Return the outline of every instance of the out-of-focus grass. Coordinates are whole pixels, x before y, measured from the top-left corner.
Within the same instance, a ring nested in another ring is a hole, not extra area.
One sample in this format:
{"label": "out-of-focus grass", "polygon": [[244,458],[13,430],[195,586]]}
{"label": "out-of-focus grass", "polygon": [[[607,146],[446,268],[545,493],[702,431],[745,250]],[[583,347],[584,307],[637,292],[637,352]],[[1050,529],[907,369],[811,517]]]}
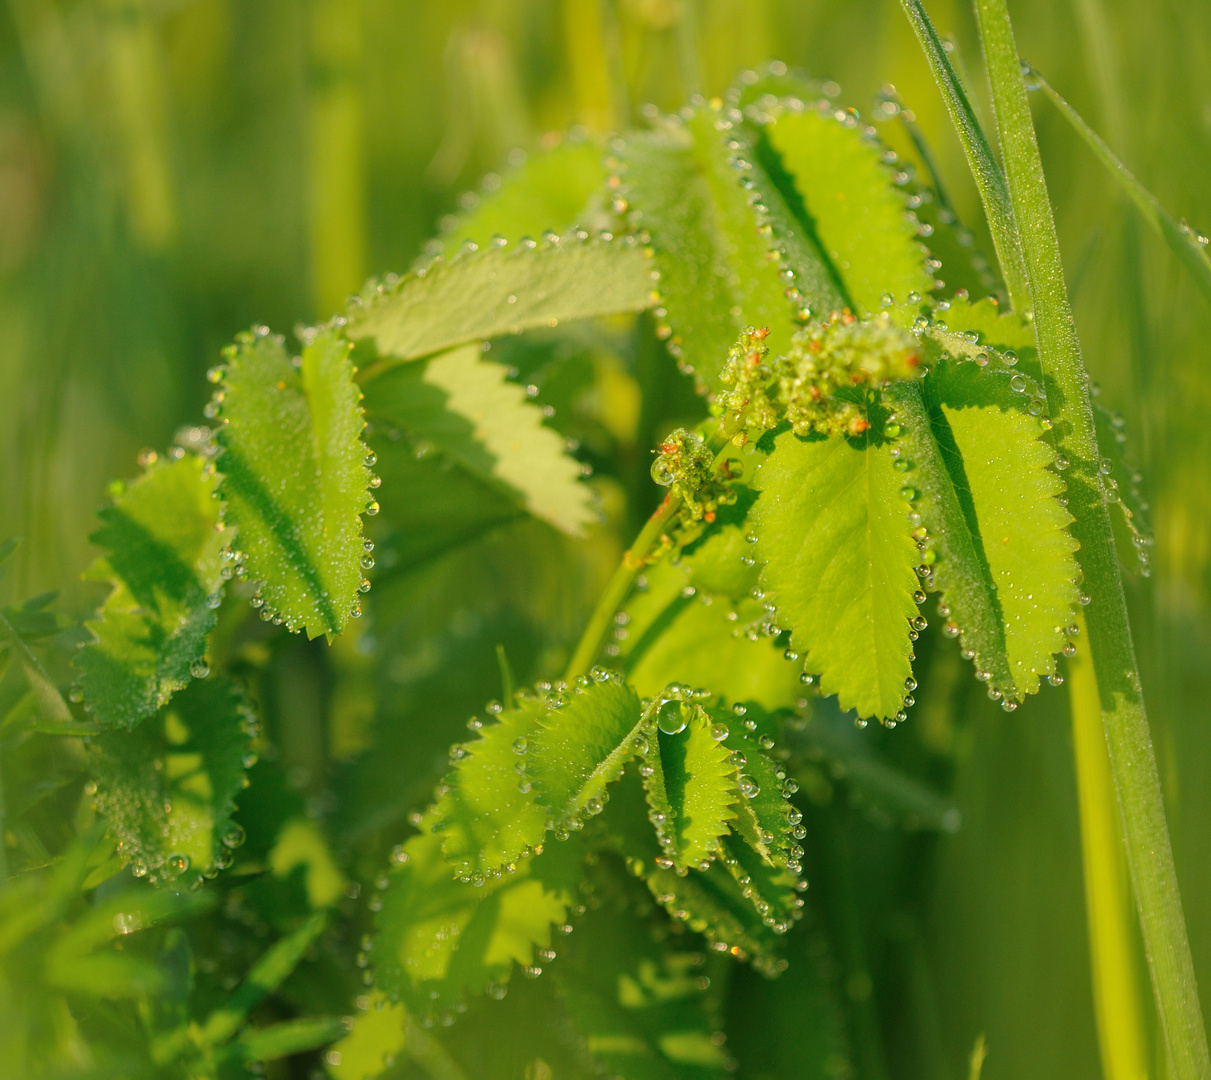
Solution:
{"label": "out-of-focus grass", "polygon": [[[164,447],[179,424],[197,422],[207,389],[202,374],[234,331],[255,321],[283,328],[328,316],[367,273],[406,268],[465,190],[552,131],[578,123],[600,132],[633,122],[643,102],[675,107],[686,69],[713,95],[740,69],[774,56],[841,84],[841,101],[867,113],[881,83],[892,82],[932,143],[959,213],[989,245],[961,152],[898,3],[872,0],[491,0],[404,4],[383,0],[7,0],[0,8],[0,534],[26,538],[4,588],[15,596],[62,588],[67,608],[81,609],[93,511],[109,478],[132,474],[140,446]],[[921,991],[913,1013],[884,1002],[888,1068],[893,1077],[962,1076],[977,1033],[987,1035],[986,1078],[1096,1075],[1070,732],[1063,692],[1050,692],[1008,718],[963,692],[959,707],[972,722],[929,737],[951,739],[964,829],[944,843],[916,898],[877,897],[859,905],[875,964],[908,964]],[[1124,413],[1151,490],[1157,537],[1154,578],[1131,585],[1141,660],[1166,791],[1195,959],[1211,1006],[1211,870],[1203,839],[1211,825],[1211,603],[1211,312],[1169,251],[1136,221],[1115,184],[1041,96],[1036,115],[1083,342],[1104,400]],[[1013,5],[1021,49],[1174,214],[1211,228],[1211,7],[1177,0],[1143,6],[1120,0],[1024,1]],[[937,25],[956,40],[955,58],[971,70],[977,55],[968,7],[950,0],[928,5]],[[854,858],[856,896],[880,875],[860,853]],[[859,831],[851,845],[877,851],[878,837]],[[682,31],[683,7],[692,3],[694,36]],[[977,101],[987,101],[979,71],[970,70]],[[886,126],[886,136],[907,152],[902,132]]]}

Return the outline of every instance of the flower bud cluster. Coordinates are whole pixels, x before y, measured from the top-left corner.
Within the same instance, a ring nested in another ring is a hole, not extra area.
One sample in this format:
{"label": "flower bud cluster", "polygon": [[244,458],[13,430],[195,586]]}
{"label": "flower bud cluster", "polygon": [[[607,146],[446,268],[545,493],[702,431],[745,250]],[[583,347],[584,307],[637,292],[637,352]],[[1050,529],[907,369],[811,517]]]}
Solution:
{"label": "flower bud cluster", "polygon": [[763,432],[776,426],[779,418],[775,405],[769,400],[768,389],[774,374],[765,361],[769,351],[764,342],[770,332],[768,328],[755,329],[749,326],[731,348],[719,380],[730,389],[721,391],[715,398],[716,412],[736,446],[743,446],[750,436],[758,438]]}
{"label": "flower bud cluster", "polygon": [[776,379],[775,398],[796,434],[860,435],[870,427],[866,406],[866,389],[877,389],[891,381],[923,376],[919,343],[911,333],[895,324],[886,312],[863,322],[847,311],[796,332],[787,355],[776,360],[774,375]]}
{"label": "flower bud cluster", "polygon": [[661,443],[651,469],[653,480],[659,485],[670,488],[671,496],[683,499],[684,513],[693,521],[713,521],[719,505],[734,501],[735,495],[712,468],[714,455],[699,434],[681,428],[674,431]]}

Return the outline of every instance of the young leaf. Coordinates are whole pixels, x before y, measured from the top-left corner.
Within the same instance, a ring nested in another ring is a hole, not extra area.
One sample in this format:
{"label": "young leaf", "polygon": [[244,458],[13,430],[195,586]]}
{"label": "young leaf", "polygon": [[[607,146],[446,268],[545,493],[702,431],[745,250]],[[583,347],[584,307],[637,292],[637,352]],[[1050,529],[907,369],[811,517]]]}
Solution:
{"label": "young leaf", "polygon": [[423,832],[405,843],[402,853],[405,862],[393,869],[376,920],[378,935],[372,950],[379,986],[392,997],[425,1014],[455,1008],[466,996],[494,990],[508,981],[514,964],[534,966],[536,950],[550,949],[552,925],[565,925],[581,870],[581,856],[576,843],[554,844],[538,855],[518,861],[516,871],[473,884],[454,880],[441,852],[441,837],[431,833],[432,818],[422,823]]}
{"label": "young leaf", "polygon": [[533,701],[523,701],[519,707],[505,710],[497,721],[484,727],[478,740],[454,749],[455,769],[434,809],[435,831],[442,835],[442,854],[464,880],[498,871],[528,855],[541,844],[546,833],[545,814],[529,793],[529,783],[519,776],[518,768],[538,728],[543,708]]}
{"label": "young leaf", "polygon": [[586,679],[587,685],[577,684],[563,699],[562,705],[547,698],[548,708],[530,742],[526,759],[526,777],[532,782],[536,800],[556,829],[577,828],[579,822],[600,812],[607,798],[606,788],[620,777],[627,761],[637,753],[637,736],[647,720],[642,717],[639,698],[617,675],[607,676],[603,672],[601,681]]}
{"label": "young leaf", "polygon": [[136,876],[180,886],[231,864],[235,847],[243,840],[243,830],[230,820],[245,779],[245,759],[255,722],[243,698],[232,683],[219,676],[195,680],[156,715],[133,732],[109,732],[93,739],[90,757],[96,784],[95,801],[123,860],[131,864]]}
{"label": "young leaf", "polygon": [[586,1050],[611,1074],[647,1080],[704,1080],[723,1077],[731,1062],[714,1033],[718,1022],[699,978],[702,955],[678,948],[677,937],[657,938],[649,924],[635,919],[631,911],[634,902],[629,889],[619,889],[583,919],[563,950],[567,954],[553,969],[569,1013]]}
{"label": "young leaf", "polygon": [[894,717],[901,708],[911,677],[911,621],[919,617],[914,599],[918,554],[911,532],[901,475],[894,469],[889,445],[872,432],[858,438],[801,438],[786,430],[775,437],[772,451],[759,466],[753,484],[761,493],[751,512],[758,556],[763,560],[762,583],[777,607],[779,623],[791,630],[792,648],[804,656],[806,670],[819,673],[822,692],[837,695],[843,709],[856,709],[860,716]]}
{"label": "young leaf", "polygon": [[[659,134],[631,136],[618,160],[620,190],[631,210],[632,225],[648,234],[659,274],[658,334],[668,339],[670,351],[707,386],[714,387],[731,346],[746,325],[769,327],[774,351],[786,348],[795,327],[794,310],[749,202],[757,200],[741,187],[742,173],[716,124],[723,114],[705,106],[695,111],[687,122],[671,118]],[[754,172],[761,167],[749,162]]]}
{"label": "young leaf", "polygon": [[663,854],[679,868],[696,867],[704,870],[715,855],[721,838],[728,833],[728,824],[736,814],[732,807],[740,798],[735,764],[729,761],[728,752],[714,736],[710,718],[703,708],[688,702],[670,700],[660,707],[656,729],[647,736],[647,752],[643,754],[644,788]]}
{"label": "young leaf", "polygon": [[748,716],[743,722],[737,714],[720,709],[712,710],[716,734],[725,729],[723,746],[732,754],[738,774],[737,785],[742,797],[736,804],[733,829],[767,865],[785,868],[794,855],[795,845],[792,831],[799,823],[802,815],[788,802],[790,792],[785,786],[785,772],[765,752],[774,745],[772,737],[766,733],[750,735],[744,726],[755,721],[756,707],[739,705]]}
{"label": "young leaf", "polygon": [[298,368],[290,361],[282,338],[260,330],[242,335],[227,351],[220,392],[222,426],[219,431],[221,486],[227,521],[237,527],[245,574],[261,583],[262,617],[280,617],[291,630],[305,629],[309,637],[340,632],[360,604],[361,514],[376,507],[368,497],[367,447],[361,442],[362,413],[347,344],[330,328],[308,337]]}
{"label": "young leaf", "polygon": [[865,135],[851,116],[839,122],[830,111],[791,107],[772,112],[764,130],[794,183],[823,250],[843,281],[846,294],[859,313],[868,314],[884,306],[883,296],[889,293],[902,303],[911,294],[925,295],[934,285],[925,268],[926,251],[915,238],[917,227],[903,196],[894,184],[894,171],[882,162],[883,148],[872,138]]}
{"label": "young leaf", "polygon": [[604,195],[605,170],[602,160],[602,148],[596,140],[565,137],[556,148],[531,154],[521,166],[493,179],[491,188],[487,181],[473,208],[455,218],[443,237],[442,248],[447,256],[453,256],[467,241],[484,247],[495,237],[518,238],[528,236],[536,239],[549,230],[560,232],[569,227],[582,226],[589,228],[599,222],[604,226],[607,219]]}
{"label": "young leaf", "polygon": [[735,880],[744,898],[752,905],[764,924],[778,934],[784,934],[799,916],[804,901],[797,896],[797,889],[805,883],[785,866],[773,866],[762,858],[758,852],[735,836],[729,836],[723,840],[720,851],[720,861]]}
{"label": "young leaf", "polygon": [[220,552],[230,536],[220,529],[215,478],[206,474],[201,459],[187,457],[172,463],[156,463],[129,486],[114,485],[112,502],[98,513],[104,524],[90,539],[107,550],[86,573],[86,578],[114,585],[96,618],[87,622],[95,637],[75,658],[85,704],[100,723],[128,730],[168,701],[173,693],[190,683],[191,666],[202,660],[222,585]]}
{"label": "young leaf", "polygon": [[432,263],[429,267],[382,286],[370,286],[349,310],[346,337],[373,350],[383,360],[363,373],[365,383],[398,362],[427,356],[463,344],[574,319],[641,311],[650,304],[650,264],[640,248],[629,240],[587,240],[579,233],[572,238],[535,246],[532,241],[512,250],[495,247]]}
{"label": "young leaf", "polygon": [[[592,490],[580,482],[581,466],[566,453],[562,437],[542,423],[541,410],[527,401],[525,389],[507,380],[506,368],[484,358],[477,344],[448,351],[423,362],[398,366],[367,384],[365,409],[376,425],[388,428],[388,438],[376,440],[388,481],[388,515],[405,532],[416,530],[415,515],[431,513],[420,493],[390,486],[396,457],[415,459],[415,446],[423,444],[427,452],[436,450],[448,465],[441,484],[451,490],[440,497],[439,507],[456,500],[473,508],[480,497],[488,504],[479,519],[490,523],[499,517],[498,503],[522,508],[569,534],[580,535],[593,518]],[[467,527],[462,519],[455,517],[455,533]],[[399,443],[400,433],[407,435],[407,444]],[[410,461],[405,468],[416,471]]]}

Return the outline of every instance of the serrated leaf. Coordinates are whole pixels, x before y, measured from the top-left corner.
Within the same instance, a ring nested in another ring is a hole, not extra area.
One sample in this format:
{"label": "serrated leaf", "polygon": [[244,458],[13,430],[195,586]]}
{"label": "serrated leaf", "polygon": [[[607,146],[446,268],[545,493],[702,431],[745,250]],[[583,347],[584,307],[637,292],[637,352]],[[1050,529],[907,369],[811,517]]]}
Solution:
{"label": "serrated leaf", "polygon": [[718,1039],[713,1037],[719,1023],[699,978],[702,956],[679,947],[675,936],[657,940],[649,924],[635,919],[631,911],[634,901],[627,890],[620,890],[585,916],[563,950],[567,953],[553,968],[564,1001],[585,1049],[611,1074],[634,1080],[688,1080],[724,1077],[730,1062]]}
{"label": "serrated leaf", "polygon": [[1055,673],[1054,654],[1062,650],[1076,595],[1076,543],[1067,529],[1073,519],[1056,499],[1064,490],[1063,480],[1049,468],[1055,461],[1054,451],[1044,440],[1039,420],[1027,410],[1032,396],[1025,375],[1004,368],[945,360],[936,366],[924,384],[929,413],[897,409],[904,428],[904,452],[913,465],[904,475],[907,485],[920,484],[919,511],[939,557],[931,573],[951,614],[945,632],[959,635],[988,684],[1006,698],[1020,700],[1037,690],[1039,677]]}
{"label": "serrated leaf", "polygon": [[802,902],[797,895],[797,886],[802,882],[784,865],[772,865],[738,836],[728,836],[722,841],[719,860],[736,882],[744,898],[752,905],[764,924],[776,933],[785,933],[797,917]]}
{"label": "serrated leaf", "polygon": [[683,731],[670,735],[657,728],[648,734],[647,751],[644,755],[644,789],[664,856],[672,859],[677,867],[703,866],[713,858],[734,814],[733,805],[741,798],[736,786],[737,770],[728,760],[728,752],[712,735],[710,717],[701,707],[685,704],[689,719]]}
{"label": "serrated leaf", "polygon": [[[718,708],[713,711],[713,723],[728,729],[722,745],[730,752],[742,755],[745,764],[736,766],[739,775],[748,778],[746,783],[737,782],[743,797],[736,803],[733,830],[770,866],[786,867],[793,844],[791,830],[798,821],[797,813],[787,800],[789,796],[784,790],[784,779],[779,778],[780,767],[767,754],[762,746],[774,746],[770,735],[750,735],[743,725],[744,720],[735,714]],[[747,721],[755,723],[756,708],[750,703],[747,707]]]}
{"label": "serrated leaf", "polygon": [[448,485],[451,491],[440,496],[439,507],[451,501],[470,510],[470,522],[458,514],[448,522],[437,519],[438,530],[453,537],[497,521],[517,506],[572,535],[580,535],[593,517],[592,490],[580,481],[582,467],[566,453],[562,436],[543,425],[541,409],[527,401],[525,389],[508,381],[506,368],[485,358],[476,344],[445,352],[427,361],[395,367],[366,386],[366,410],[377,427],[385,427],[388,436],[374,441],[388,486],[382,494],[390,520],[406,532],[418,531],[417,515],[425,518],[434,511],[423,500],[426,490],[391,489],[398,468],[405,483],[416,474],[415,461],[418,445],[425,454],[441,455],[448,468],[438,486]]}
{"label": "serrated leaf", "polygon": [[463,344],[574,319],[641,311],[650,304],[650,264],[639,247],[629,241],[582,241],[574,238],[557,243],[504,249],[494,247],[440,261],[383,287],[370,287],[348,311],[347,338],[377,353],[383,362],[365,371],[364,382],[398,362],[424,357]]}
{"label": "serrated leaf", "polygon": [[434,807],[435,829],[441,832],[443,856],[462,877],[496,871],[524,857],[541,844],[546,832],[545,813],[536,803],[517,767],[523,764],[529,740],[535,736],[542,707],[524,702],[521,707],[504,711],[497,721],[482,728],[480,738],[457,749],[460,754],[445,792]]}
{"label": "serrated leaf", "polygon": [[89,763],[97,785],[95,800],[122,859],[133,866],[136,876],[181,886],[231,864],[233,848],[242,840],[242,830],[230,820],[245,779],[244,756],[248,753],[253,721],[247,705],[234,684],[220,676],[196,680],[135,731],[106,733],[92,740]]}
{"label": "serrated leaf", "polygon": [[733,164],[734,154],[715,125],[721,114],[704,106],[683,124],[670,122],[660,134],[631,136],[619,156],[623,193],[631,209],[633,225],[649,236],[659,274],[660,305],[667,313],[659,318],[659,333],[668,339],[670,351],[713,388],[732,344],[747,325],[770,327],[770,348],[775,352],[786,348],[796,324],[792,305],[749,202],[753,197],[740,184],[743,172]]}
{"label": "serrated leaf", "polygon": [[619,778],[627,762],[637,753],[636,737],[645,721],[641,716],[640,702],[634,690],[616,676],[580,686],[564,695],[566,703],[556,708],[548,707],[530,744],[526,760],[526,776],[533,784],[536,799],[556,828],[565,828],[601,810],[608,786]]}
{"label": "serrated leaf", "polygon": [[916,239],[916,228],[901,191],[894,185],[894,170],[882,162],[883,148],[874,138],[865,135],[854,119],[836,120],[832,110],[782,108],[774,111],[764,130],[797,188],[823,251],[843,280],[846,294],[862,315],[879,310],[887,292],[903,303],[910,293],[926,294],[934,285],[924,266],[926,251]]}
{"label": "serrated leaf", "polygon": [[309,637],[340,632],[359,603],[363,548],[361,515],[370,503],[360,393],[354,382],[348,344],[327,328],[305,343],[299,368],[291,362],[281,336],[244,334],[228,352],[222,383],[219,470],[227,520],[237,528],[245,573],[260,584],[264,614],[279,615],[291,630],[305,629]]}
{"label": "serrated leaf", "polygon": [[421,824],[426,830],[403,845],[408,861],[392,870],[376,921],[378,933],[372,952],[379,987],[424,1014],[455,1008],[464,998],[506,983],[515,963],[526,967],[535,964],[536,950],[550,948],[552,926],[566,923],[581,871],[581,856],[575,841],[550,845],[542,854],[518,862],[516,872],[493,877],[479,884],[455,880],[441,853],[441,837],[428,831],[432,818]]}
{"label": "serrated leaf", "polygon": [[466,241],[486,247],[496,235],[512,240],[528,236],[536,240],[549,229],[559,232],[574,226],[589,228],[607,218],[603,203],[605,173],[601,146],[593,139],[577,139],[565,137],[556,148],[531,154],[522,165],[495,179],[495,186],[477,195],[475,207],[459,216],[443,238],[443,251],[452,257]]}
{"label": "serrated leaf", "polygon": [[168,701],[173,693],[190,683],[190,665],[202,658],[216,616],[213,605],[222,586],[220,552],[230,535],[218,530],[219,506],[214,497],[216,481],[204,472],[202,460],[188,457],[176,462],[153,464],[135,483],[115,489],[113,501],[99,512],[104,525],[90,538],[108,552],[87,570],[86,579],[111,583],[113,588],[96,617],[86,623],[96,637],[74,659],[87,708],[102,724],[129,729]]}
{"label": "serrated leaf", "polygon": [[900,493],[903,483],[889,453],[889,446],[872,433],[859,438],[801,438],[786,430],[773,439],[773,449],[758,468],[753,485],[761,493],[751,512],[765,589],[776,605],[779,625],[791,630],[792,648],[804,657],[805,670],[819,674],[822,692],[837,695],[843,709],[856,709],[860,716],[892,717],[900,710],[911,675],[910,620],[918,617],[913,595],[917,582],[914,570],[918,557],[908,518],[909,509]]}

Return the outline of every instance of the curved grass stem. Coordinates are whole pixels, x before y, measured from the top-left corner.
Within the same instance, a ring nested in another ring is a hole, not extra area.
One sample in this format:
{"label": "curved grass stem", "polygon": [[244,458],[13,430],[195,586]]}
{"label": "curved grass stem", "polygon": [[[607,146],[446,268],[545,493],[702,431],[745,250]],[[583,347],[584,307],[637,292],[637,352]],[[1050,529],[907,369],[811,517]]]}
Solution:
{"label": "curved grass stem", "polygon": [[1089,388],[1067,292],[1057,234],[1006,0],[975,0],[997,123],[1001,134],[1006,179],[1027,276],[1036,336],[1053,421],[1073,464],[1069,474],[1069,497],[1086,590],[1093,599],[1087,613],[1088,643],[1112,773],[1120,807],[1127,858],[1162,1029],[1177,1080],[1209,1080],[1211,1066],[1156,767],[1109,515],[1109,498],[1101,472]]}

